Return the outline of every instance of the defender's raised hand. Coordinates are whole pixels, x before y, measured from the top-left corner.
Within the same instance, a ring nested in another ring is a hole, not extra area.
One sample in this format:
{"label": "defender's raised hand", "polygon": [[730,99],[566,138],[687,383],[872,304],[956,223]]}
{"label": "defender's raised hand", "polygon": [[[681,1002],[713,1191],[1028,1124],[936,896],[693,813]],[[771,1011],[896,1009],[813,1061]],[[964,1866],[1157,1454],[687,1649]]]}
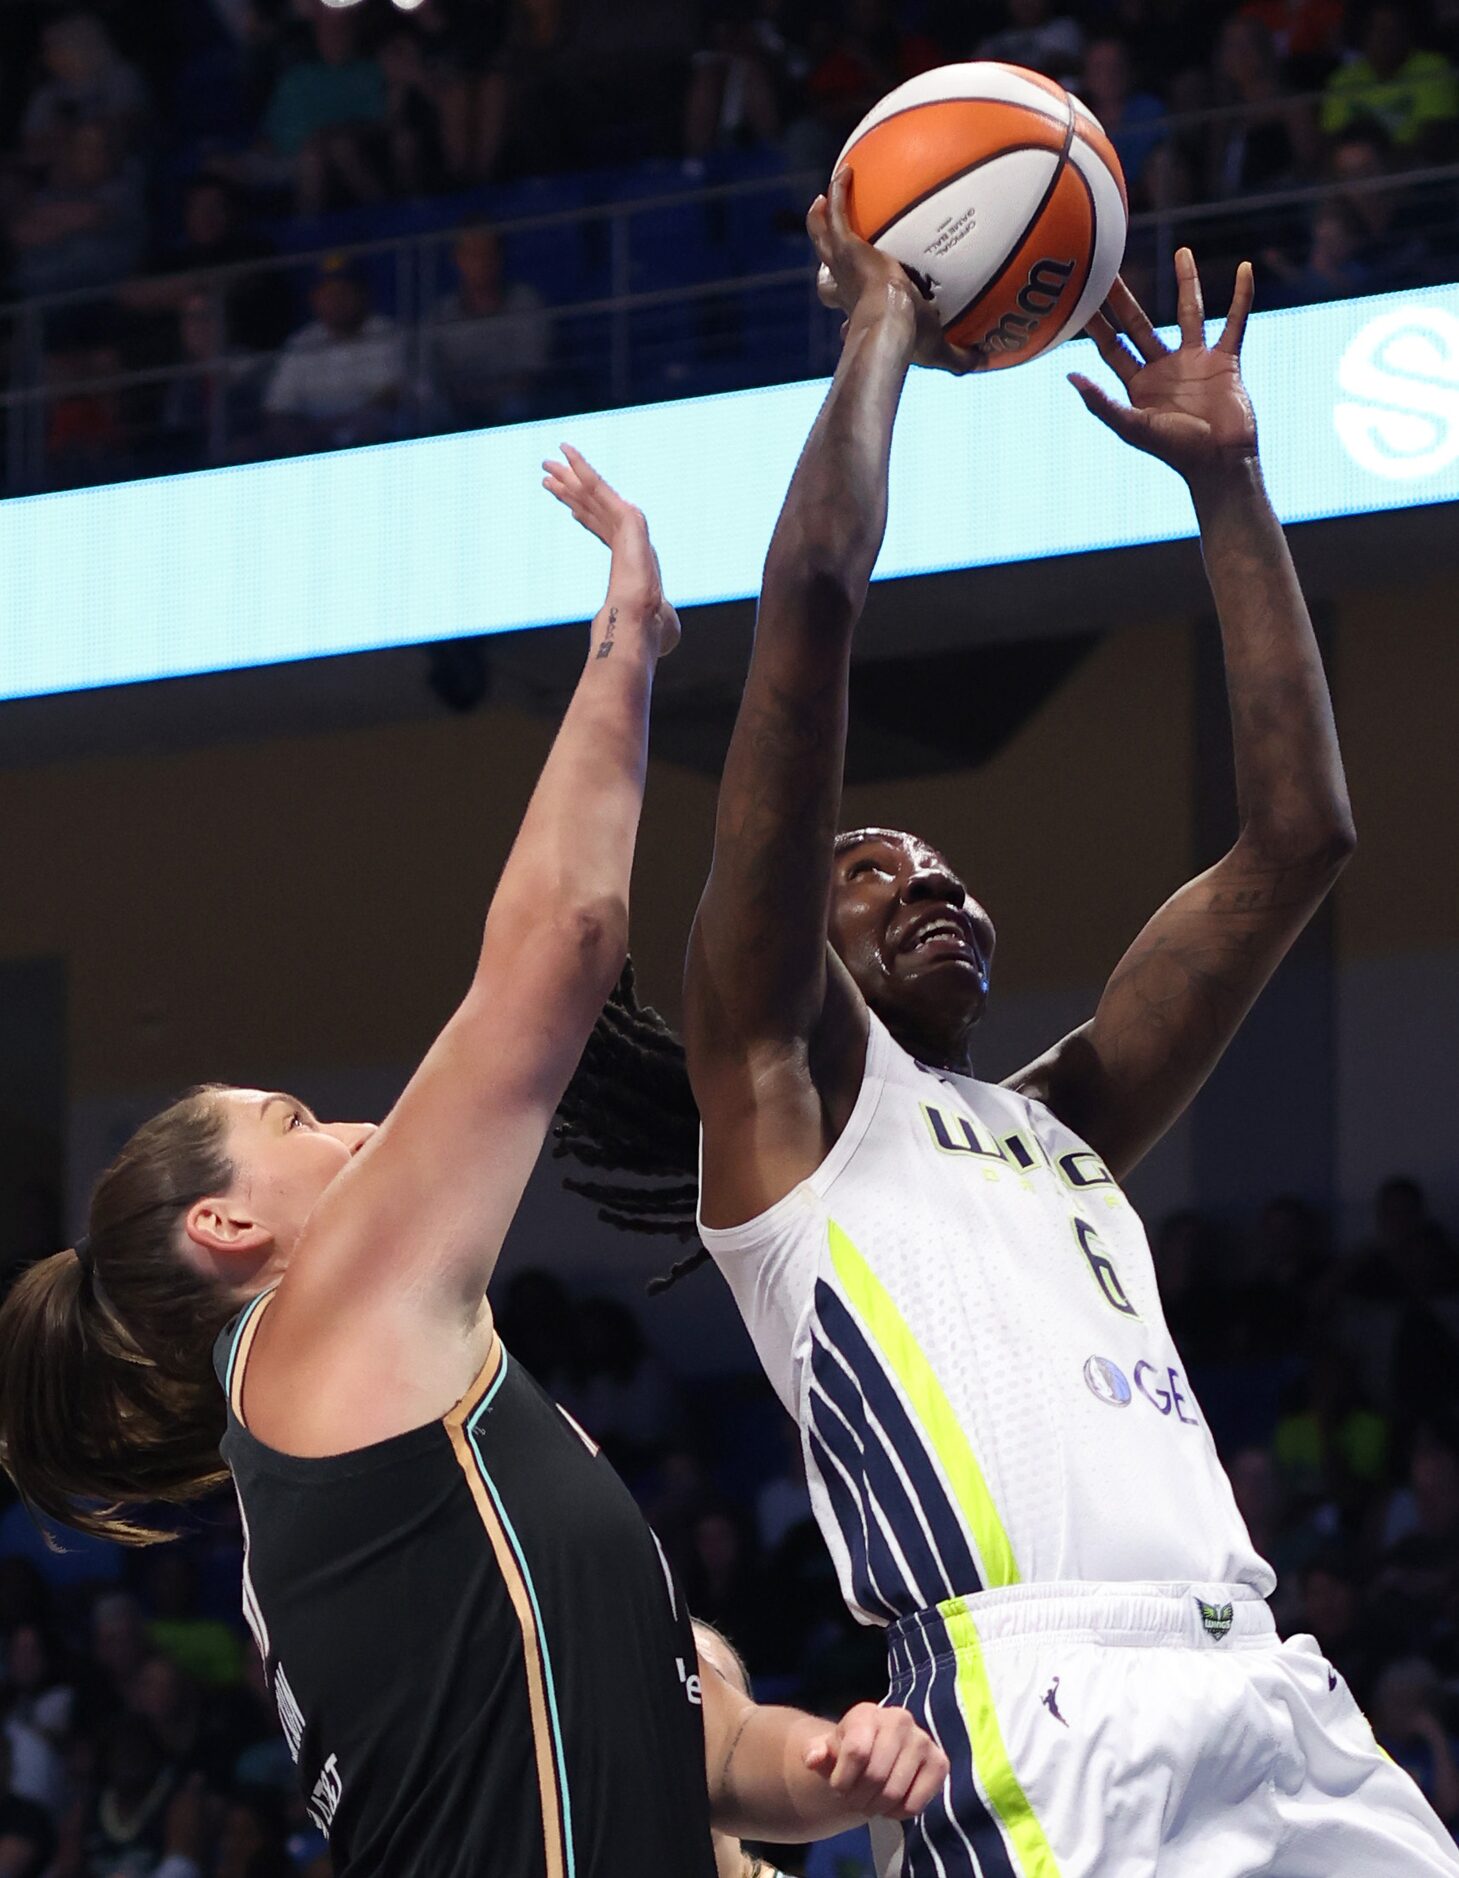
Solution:
{"label": "defender's raised hand", "polygon": [[849,197],[853,179],[851,168],[842,166],[833,176],[828,194],[817,197],[807,214],[807,229],[819,261],[818,294],[827,307],[838,307],[849,316],[863,305],[875,306],[878,300],[908,309],[915,320],[915,348],[912,355],[916,363],[958,374],[971,370],[976,360],[971,352],[948,342],[932,305],[915,285],[900,263],[857,236],[849,219]]}
{"label": "defender's raised hand", "polygon": [[1124,406],[1082,374],[1069,374],[1087,408],[1126,443],[1169,464],[1190,482],[1256,457],[1256,420],[1240,374],[1240,350],[1255,286],[1250,262],[1241,263],[1225,327],[1213,347],[1205,343],[1201,284],[1192,252],[1184,247],[1175,255],[1181,344],[1172,352],[1159,338],[1150,319],[1121,279],[1117,281],[1105,306],[1086,329],[1104,361],[1124,385],[1130,402]]}
{"label": "defender's raised hand", "polygon": [[609,601],[616,620],[616,607],[627,601],[656,622],[659,634],[658,654],[661,658],[674,649],[681,635],[677,613],[664,596],[660,566],[643,512],[620,495],[574,447],[563,444],[563,460],[544,461],[544,487],[571,512],[575,519],[609,548],[612,555]]}

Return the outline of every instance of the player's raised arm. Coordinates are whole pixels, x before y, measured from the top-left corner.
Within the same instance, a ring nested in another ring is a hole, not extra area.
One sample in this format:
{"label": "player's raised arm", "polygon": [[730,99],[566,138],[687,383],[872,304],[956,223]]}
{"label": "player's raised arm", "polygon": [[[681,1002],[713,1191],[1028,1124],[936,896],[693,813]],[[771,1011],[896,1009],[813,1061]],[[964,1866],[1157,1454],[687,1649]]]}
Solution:
{"label": "player's raised arm", "polygon": [[1251,268],[1242,264],[1226,326],[1214,346],[1205,344],[1201,290],[1194,258],[1185,248],[1178,255],[1180,345],[1168,351],[1122,282],[1090,330],[1102,357],[1126,386],[1127,406],[1076,374],[1073,380],[1089,409],[1125,442],[1169,464],[1187,480],[1197,514],[1207,572],[1220,620],[1233,731],[1239,826],[1234,846],[1216,865],[1177,892],[1149,922],[1113,972],[1093,1019],[1013,1080],[1087,1138],[1119,1176],[1130,1169],[1177,1118],[1207,1078],[1258,994],[1332,885],[1354,846],[1355,836],[1323,664],[1283,533],[1265,492],[1258,456],[1255,418],[1240,375],[1241,340],[1254,293]]}
{"label": "player's raised arm", "polygon": [[[686,973],[685,1030],[695,1094],[713,1141],[739,1159],[727,1132],[732,1116],[774,1113],[773,1147],[764,1140],[753,1173],[758,1187],[729,1203],[754,1211],[817,1164],[824,1150],[807,1052],[826,1015],[828,974],[840,970],[828,954],[827,927],[833,844],[842,784],[851,644],[885,528],[891,437],[902,388],[914,356],[955,369],[962,363],[943,342],[934,317],[899,265],[854,236],[847,216],[848,172],[842,170],[809,213],[808,227],[822,265],[822,296],[846,312],[842,354],[825,403],[802,453],[768,551],[750,668],[721,783],[712,866],[691,939]],[[865,1015],[852,997],[838,1029],[852,1050],[864,1044]],[[723,1190],[711,1167],[706,1189],[711,1196]]]}
{"label": "player's raised arm", "polygon": [[337,1434],[321,1417],[350,1418],[356,1444],[394,1432],[403,1411],[378,1379],[387,1364],[431,1377],[440,1365],[443,1327],[479,1334],[483,1293],[558,1100],[626,956],[630,875],[645,778],[648,715],[654,667],[678,639],[678,618],[666,602],[644,519],[570,450],[566,462],[547,465],[547,486],[611,546],[608,593],[590,631],[584,668],[491,900],[476,968],[465,996],[378,1133],[323,1196],[284,1278],[263,1348],[264,1372],[306,1373],[283,1356],[308,1357],[308,1403],[295,1395],[271,1417],[276,1434],[307,1452],[329,1452]]}

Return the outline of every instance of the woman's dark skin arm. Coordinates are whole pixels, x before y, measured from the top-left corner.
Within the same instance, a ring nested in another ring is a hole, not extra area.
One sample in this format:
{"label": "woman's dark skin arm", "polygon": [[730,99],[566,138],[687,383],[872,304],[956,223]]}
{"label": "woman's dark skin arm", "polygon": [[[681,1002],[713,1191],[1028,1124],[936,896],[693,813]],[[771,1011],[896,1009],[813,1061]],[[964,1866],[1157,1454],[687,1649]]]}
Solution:
{"label": "woman's dark skin arm", "polygon": [[826,944],[834,839],[842,786],[852,640],[885,530],[891,437],[903,386],[913,358],[959,370],[966,362],[946,346],[930,310],[898,264],[852,236],[846,214],[850,175],[843,171],[809,213],[809,231],[824,268],[823,293],[847,312],[843,350],[828,396],[800,459],[767,554],[753,653],[720,787],[712,866],[690,940],[685,983],[685,1029],[691,1077],[706,1127],[705,1195],[708,1212],[748,1217],[814,1169],[841,1128],[859,1076],[866,1035],[866,1010]]}
{"label": "woman's dark skin arm", "polygon": [[1205,344],[1199,278],[1189,249],[1178,254],[1181,344],[1167,352],[1143,311],[1121,283],[1107,306],[1140,354],[1137,359],[1102,316],[1090,329],[1102,356],[1126,386],[1127,408],[1078,375],[1073,380],[1091,411],[1131,446],[1166,462],[1187,480],[1198,517],[1206,569],[1220,621],[1230,703],[1240,831],[1226,856],[1174,895],[1149,922],[1115,969],[1092,1019],[1010,1082],[1045,1103],[1098,1151],[1118,1178],[1130,1170],[1178,1117],[1209,1076],[1255,999],[1329,890],[1354,847],[1355,837],[1325,672],[1285,538],[1265,492],[1258,456],[1255,421],[1239,370],[1241,338],[1252,298],[1251,269],[1243,263],[1226,329],[1213,347]]}

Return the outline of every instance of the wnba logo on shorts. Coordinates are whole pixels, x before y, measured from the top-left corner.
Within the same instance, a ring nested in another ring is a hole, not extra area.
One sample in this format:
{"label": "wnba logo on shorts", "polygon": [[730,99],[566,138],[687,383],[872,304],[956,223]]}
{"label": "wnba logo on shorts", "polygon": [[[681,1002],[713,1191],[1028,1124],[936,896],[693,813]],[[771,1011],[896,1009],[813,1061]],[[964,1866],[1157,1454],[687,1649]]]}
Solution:
{"label": "wnba logo on shorts", "polygon": [[1091,1356],[1085,1363],[1083,1373],[1087,1386],[1097,1399],[1111,1406],[1121,1407],[1129,1405],[1132,1399],[1131,1385],[1125,1375],[1114,1363],[1100,1356]]}

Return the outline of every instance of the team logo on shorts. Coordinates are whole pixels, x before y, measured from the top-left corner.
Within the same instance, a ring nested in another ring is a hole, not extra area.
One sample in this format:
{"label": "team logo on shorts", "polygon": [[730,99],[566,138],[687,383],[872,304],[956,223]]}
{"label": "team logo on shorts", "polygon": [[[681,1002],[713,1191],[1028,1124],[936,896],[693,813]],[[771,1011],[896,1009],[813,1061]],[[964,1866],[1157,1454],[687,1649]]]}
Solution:
{"label": "team logo on shorts", "polygon": [[1111,1361],[1101,1356],[1091,1356],[1085,1363],[1083,1373],[1087,1386],[1095,1397],[1110,1406],[1125,1407],[1132,1401],[1131,1385],[1122,1371]]}
{"label": "team logo on shorts", "polygon": [[1196,1598],[1203,1625],[1209,1635],[1218,1642],[1224,1639],[1231,1630],[1233,1622],[1233,1607],[1230,1603],[1220,1606],[1211,1605],[1198,1598]]}

